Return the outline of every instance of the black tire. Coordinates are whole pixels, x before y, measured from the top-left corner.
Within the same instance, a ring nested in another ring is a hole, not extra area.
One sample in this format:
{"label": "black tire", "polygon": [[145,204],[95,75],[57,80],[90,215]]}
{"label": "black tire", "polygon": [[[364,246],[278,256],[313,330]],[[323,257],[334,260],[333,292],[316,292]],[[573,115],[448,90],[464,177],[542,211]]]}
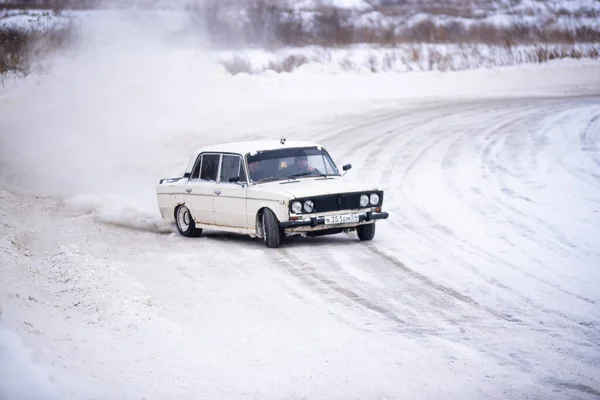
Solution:
{"label": "black tire", "polygon": [[175,224],[179,233],[186,237],[198,237],[202,234],[202,229],[195,228],[195,223],[188,208],[184,205],[181,205],[175,209]]}
{"label": "black tire", "polygon": [[373,239],[375,235],[375,223],[369,223],[371,224],[359,225],[357,228],[357,232],[358,238],[362,241],[368,241]]}
{"label": "black tire", "polygon": [[265,208],[263,212],[262,221],[263,238],[266,246],[269,248],[276,248],[280,247],[281,241],[281,232],[279,228],[279,222],[277,218],[273,212],[269,209]]}

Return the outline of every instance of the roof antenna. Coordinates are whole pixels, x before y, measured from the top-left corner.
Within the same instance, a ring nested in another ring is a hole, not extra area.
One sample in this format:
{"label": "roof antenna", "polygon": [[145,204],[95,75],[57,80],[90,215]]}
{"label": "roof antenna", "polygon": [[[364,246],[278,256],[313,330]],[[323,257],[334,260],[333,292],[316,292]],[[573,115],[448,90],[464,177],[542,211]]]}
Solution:
{"label": "roof antenna", "polygon": [[285,145],[286,140],[285,138],[281,138],[280,140],[280,144],[283,145]]}

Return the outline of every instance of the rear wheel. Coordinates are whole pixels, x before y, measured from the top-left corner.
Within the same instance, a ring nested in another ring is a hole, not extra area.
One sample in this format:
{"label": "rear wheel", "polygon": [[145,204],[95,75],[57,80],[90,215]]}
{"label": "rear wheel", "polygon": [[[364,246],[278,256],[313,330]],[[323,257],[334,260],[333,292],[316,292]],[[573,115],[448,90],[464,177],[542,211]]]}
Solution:
{"label": "rear wheel", "polygon": [[265,245],[269,248],[276,248],[280,247],[281,241],[281,232],[279,228],[279,222],[276,216],[270,209],[266,208],[263,212],[262,221],[263,238],[265,242]]}
{"label": "rear wheel", "polygon": [[358,236],[361,241],[368,241],[373,239],[375,235],[375,223],[370,223],[372,224],[367,224],[358,226],[357,228],[357,232]]}
{"label": "rear wheel", "polygon": [[177,229],[181,235],[188,237],[197,237],[201,235],[202,229],[195,228],[195,223],[188,208],[184,205],[180,205],[175,211],[175,220]]}

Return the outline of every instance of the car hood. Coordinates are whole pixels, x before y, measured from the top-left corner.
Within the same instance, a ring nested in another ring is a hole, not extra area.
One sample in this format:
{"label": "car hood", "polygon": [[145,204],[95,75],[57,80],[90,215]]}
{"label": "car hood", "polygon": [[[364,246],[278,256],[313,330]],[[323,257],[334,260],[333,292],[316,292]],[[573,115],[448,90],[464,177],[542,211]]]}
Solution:
{"label": "car hood", "polygon": [[277,181],[260,184],[253,187],[253,189],[266,192],[286,194],[290,199],[295,198],[301,198],[312,197],[330,194],[380,190],[377,187],[361,183],[344,181],[341,177],[317,178],[310,177],[306,178],[300,178],[296,180]]}

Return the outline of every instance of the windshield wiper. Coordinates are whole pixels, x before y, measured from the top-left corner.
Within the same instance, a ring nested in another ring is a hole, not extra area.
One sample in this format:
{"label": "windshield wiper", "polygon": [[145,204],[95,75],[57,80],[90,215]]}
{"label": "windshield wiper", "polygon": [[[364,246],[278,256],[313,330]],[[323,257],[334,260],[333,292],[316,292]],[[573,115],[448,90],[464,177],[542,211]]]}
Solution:
{"label": "windshield wiper", "polygon": [[255,183],[260,183],[273,181],[286,179],[287,178],[277,177],[267,177],[269,178],[265,178],[258,181]]}
{"label": "windshield wiper", "polygon": [[327,174],[325,174],[317,172],[312,172],[308,171],[310,172],[305,172],[289,175],[290,176],[287,178],[292,178],[306,176],[313,175],[311,176],[316,176],[320,177],[327,176]]}

